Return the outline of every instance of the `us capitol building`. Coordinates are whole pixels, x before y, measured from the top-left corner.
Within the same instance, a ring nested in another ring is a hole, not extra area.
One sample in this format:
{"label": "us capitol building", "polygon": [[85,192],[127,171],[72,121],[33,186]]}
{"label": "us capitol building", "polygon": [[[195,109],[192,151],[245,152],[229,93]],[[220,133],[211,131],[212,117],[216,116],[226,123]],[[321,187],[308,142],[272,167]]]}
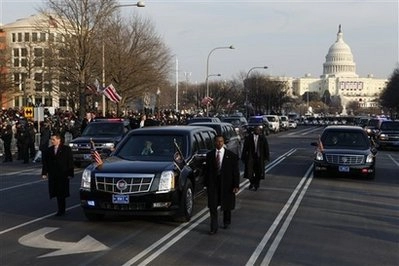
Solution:
{"label": "us capitol building", "polygon": [[298,96],[302,95],[306,92],[317,92],[322,98],[328,90],[331,97],[335,97],[339,96],[341,99],[341,103],[344,109],[342,113],[345,114],[346,112],[345,106],[350,102],[354,101],[358,102],[360,107],[378,107],[378,98],[380,94],[386,86],[388,80],[375,78],[371,75],[361,78],[356,73],[356,65],[353,59],[353,55],[349,46],[343,41],[343,32],[340,24],[335,43],[331,45],[326,56],[326,60],[323,66],[323,74],[318,78],[312,77],[308,74],[300,78],[294,78],[288,81],[289,85],[292,89],[292,93]]}

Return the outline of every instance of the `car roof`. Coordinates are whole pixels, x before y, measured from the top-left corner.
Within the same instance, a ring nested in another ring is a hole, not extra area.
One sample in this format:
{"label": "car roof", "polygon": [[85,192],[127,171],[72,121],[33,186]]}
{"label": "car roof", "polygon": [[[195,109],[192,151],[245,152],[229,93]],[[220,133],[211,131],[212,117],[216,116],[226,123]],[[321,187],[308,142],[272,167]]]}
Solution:
{"label": "car roof", "polygon": [[159,132],[174,134],[177,133],[183,133],[188,134],[195,131],[214,130],[214,129],[208,127],[198,126],[189,126],[183,125],[181,126],[168,126],[152,127],[148,127],[138,128],[131,131],[130,134],[136,134],[140,133],[151,134]]}
{"label": "car roof", "polygon": [[326,131],[360,131],[364,132],[364,130],[363,128],[359,126],[345,125],[329,125],[323,130]]}

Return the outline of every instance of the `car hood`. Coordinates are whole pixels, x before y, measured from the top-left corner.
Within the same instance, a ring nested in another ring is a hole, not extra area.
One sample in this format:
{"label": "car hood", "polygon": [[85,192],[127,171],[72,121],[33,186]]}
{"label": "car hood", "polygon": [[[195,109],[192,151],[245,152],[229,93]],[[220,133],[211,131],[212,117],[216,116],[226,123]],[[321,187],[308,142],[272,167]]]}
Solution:
{"label": "car hood", "polygon": [[332,149],[326,148],[322,151],[326,154],[342,154],[359,155],[367,155],[371,153],[371,150],[369,149],[354,149],[336,148]]}
{"label": "car hood", "polygon": [[[96,172],[107,173],[158,173],[167,170],[173,170],[174,166],[173,162],[169,161],[135,161],[125,160],[115,156],[110,156],[112,157],[107,158],[101,166],[96,167]],[[94,168],[95,167],[94,163],[88,167]]]}
{"label": "car hood", "polygon": [[94,144],[100,143],[113,142],[118,141],[122,138],[120,136],[116,137],[89,137],[81,136],[83,137],[78,137],[69,142],[70,143],[76,143],[74,144],[83,143],[89,143],[91,139],[96,143]]}

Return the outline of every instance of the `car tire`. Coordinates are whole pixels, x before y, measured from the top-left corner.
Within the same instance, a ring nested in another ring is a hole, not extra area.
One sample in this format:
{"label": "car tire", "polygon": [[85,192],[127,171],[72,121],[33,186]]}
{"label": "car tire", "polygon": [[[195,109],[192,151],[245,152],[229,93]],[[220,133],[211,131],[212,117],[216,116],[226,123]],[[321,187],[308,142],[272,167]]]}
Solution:
{"label": "car tire", "polygon": [[91,213],[86,211],[84,211],[84,213],[86,217],[89,221],[99,221],[103,220],[104,216],[104,214]]}
{"label": "car tire", "polygon": [[183,190],[180,205],[179,212],[177,216],[175,217],[175,221],[180,222],[189,222],[192,216],[194,203],[194,193],[192,184],[191,180],[187,179],[185,186]]}

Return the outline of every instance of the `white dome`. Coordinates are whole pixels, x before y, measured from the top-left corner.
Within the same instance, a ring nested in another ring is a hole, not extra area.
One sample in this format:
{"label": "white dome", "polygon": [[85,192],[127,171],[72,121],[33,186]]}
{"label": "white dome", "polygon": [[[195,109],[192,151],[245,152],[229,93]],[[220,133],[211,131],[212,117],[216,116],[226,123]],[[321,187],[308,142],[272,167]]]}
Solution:
{"label": "white dome", "polygon": [[344,42],[343,38],[343,34],[341,29],[341,25],[339,25],[339,29],[337,35],[337,39],[335,43],[330,47],[327,55],[326,56],[326,60],[323,66],[323,76],[325,77],[329,76],[342,77],[359,77],[356,73],[356,65],[353,60],[353,56],[350,47]]}

